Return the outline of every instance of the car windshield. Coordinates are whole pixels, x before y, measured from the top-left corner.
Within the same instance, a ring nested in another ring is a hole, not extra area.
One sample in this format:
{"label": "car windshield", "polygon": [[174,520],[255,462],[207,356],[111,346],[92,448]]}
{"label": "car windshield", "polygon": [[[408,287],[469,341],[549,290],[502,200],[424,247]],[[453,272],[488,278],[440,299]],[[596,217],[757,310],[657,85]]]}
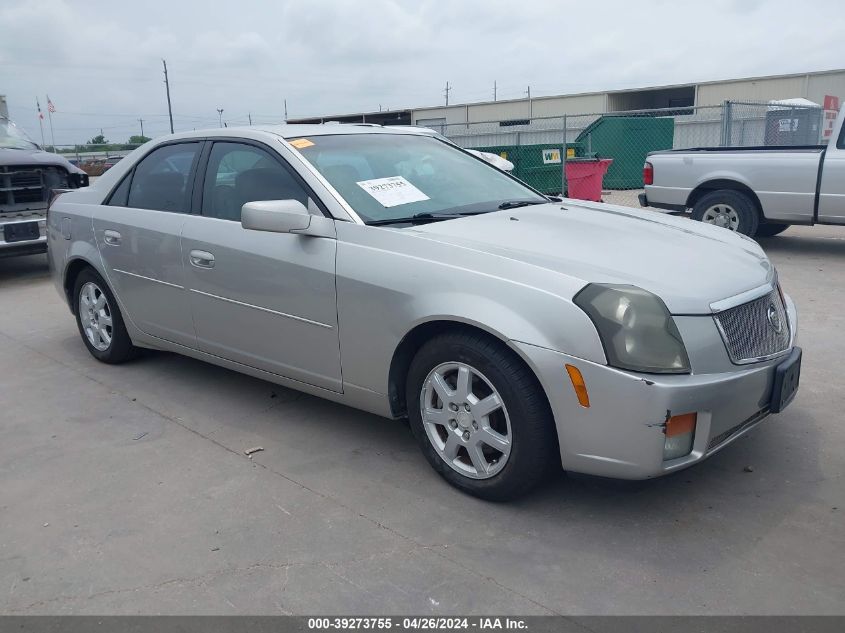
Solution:
{"label": "car windshield", "polygon": [[31,150],[39,148],[35,142],[31,141],[24,131],[18,127],[11,121],[0,116],[0,148],[23,149]]}
{"label": "car windshield", "polygon": [[492,166],[433,137],[407,134],[341,134],[290,139],[290,143],[325,177],[365,222],[383,224],[403,221],[448,219],[459,215],[482,213],[525,204],[537,204],[548,201],[539,194]]}

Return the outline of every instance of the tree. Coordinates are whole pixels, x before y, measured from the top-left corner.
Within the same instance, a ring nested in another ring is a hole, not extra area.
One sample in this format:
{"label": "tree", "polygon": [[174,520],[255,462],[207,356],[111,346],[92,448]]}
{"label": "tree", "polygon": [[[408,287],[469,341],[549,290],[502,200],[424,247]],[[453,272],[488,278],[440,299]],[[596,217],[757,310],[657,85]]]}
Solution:
{"label": "tree", "polygon": [[141,135],[131,135],[128,140],[128,144],[133,145],[140,145],[145,143],[152,139],[149,137]]}
{"label": "tree", "polygon": [[105,139],[104,135],[102,133],[90,139],[87,143],[89,145],[104,145],[109,143],[109,141]]}

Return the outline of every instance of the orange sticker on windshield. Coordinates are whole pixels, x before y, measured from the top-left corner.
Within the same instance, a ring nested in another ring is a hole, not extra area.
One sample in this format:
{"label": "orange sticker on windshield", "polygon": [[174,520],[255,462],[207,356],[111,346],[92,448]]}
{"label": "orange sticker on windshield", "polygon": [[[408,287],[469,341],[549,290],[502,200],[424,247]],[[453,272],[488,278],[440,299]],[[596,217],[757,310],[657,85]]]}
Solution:
{"label": "orange sticker on windshield", "polygon": [[304,138],[293,140],[289,143],[294,147],[298,149],[304,149],[316,145],[311,141]]}

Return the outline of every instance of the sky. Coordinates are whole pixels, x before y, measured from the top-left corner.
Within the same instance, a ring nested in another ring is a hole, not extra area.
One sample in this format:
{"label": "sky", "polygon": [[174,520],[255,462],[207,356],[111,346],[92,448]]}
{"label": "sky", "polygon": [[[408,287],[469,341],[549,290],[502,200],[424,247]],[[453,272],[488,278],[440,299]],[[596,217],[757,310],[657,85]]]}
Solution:
{"label": "sky", "polygon": [[[450,103],[491,100],[495,80],[499,99],[522,98],[530,85],[532,96],[573,93],[831,69],[845,66],[845,17],[840,0],[605,0],[266,0],[208,1],[0,0],[0,94],[6,94],[11,118],[40,142],[36,97],[45,113],[47,94],[55,105],[53,124],[56,144],[81,143],[102,132],[110,141],[123,142],[141,130],[153,137],[169,132],[161,59],[168,61],[175,131],[217,127],[220,107],[227,124],[282,122],[285,99],[290,118],[443,104],[446,81],[451,85]],[[45,118],[45,138],[50,144],[50,131]]]}

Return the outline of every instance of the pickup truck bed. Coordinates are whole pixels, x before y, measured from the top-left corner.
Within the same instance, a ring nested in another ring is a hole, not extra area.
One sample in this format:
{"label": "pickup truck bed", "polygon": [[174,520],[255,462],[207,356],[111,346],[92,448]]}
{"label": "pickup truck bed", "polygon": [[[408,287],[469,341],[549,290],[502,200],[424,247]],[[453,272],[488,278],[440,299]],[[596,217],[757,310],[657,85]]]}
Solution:
{"label": "pickup truck bed", "polygon": [[758,233],[772,235],[792,224],[845,224],[845,135],[842,131],[844,109],[838,119],[835,133],[828,145],[695,148],[649,153],[644,169],[645,193],[639,197],[642,205],[682,212],[691,209],[695,219],[720,225],[750,235]]}

